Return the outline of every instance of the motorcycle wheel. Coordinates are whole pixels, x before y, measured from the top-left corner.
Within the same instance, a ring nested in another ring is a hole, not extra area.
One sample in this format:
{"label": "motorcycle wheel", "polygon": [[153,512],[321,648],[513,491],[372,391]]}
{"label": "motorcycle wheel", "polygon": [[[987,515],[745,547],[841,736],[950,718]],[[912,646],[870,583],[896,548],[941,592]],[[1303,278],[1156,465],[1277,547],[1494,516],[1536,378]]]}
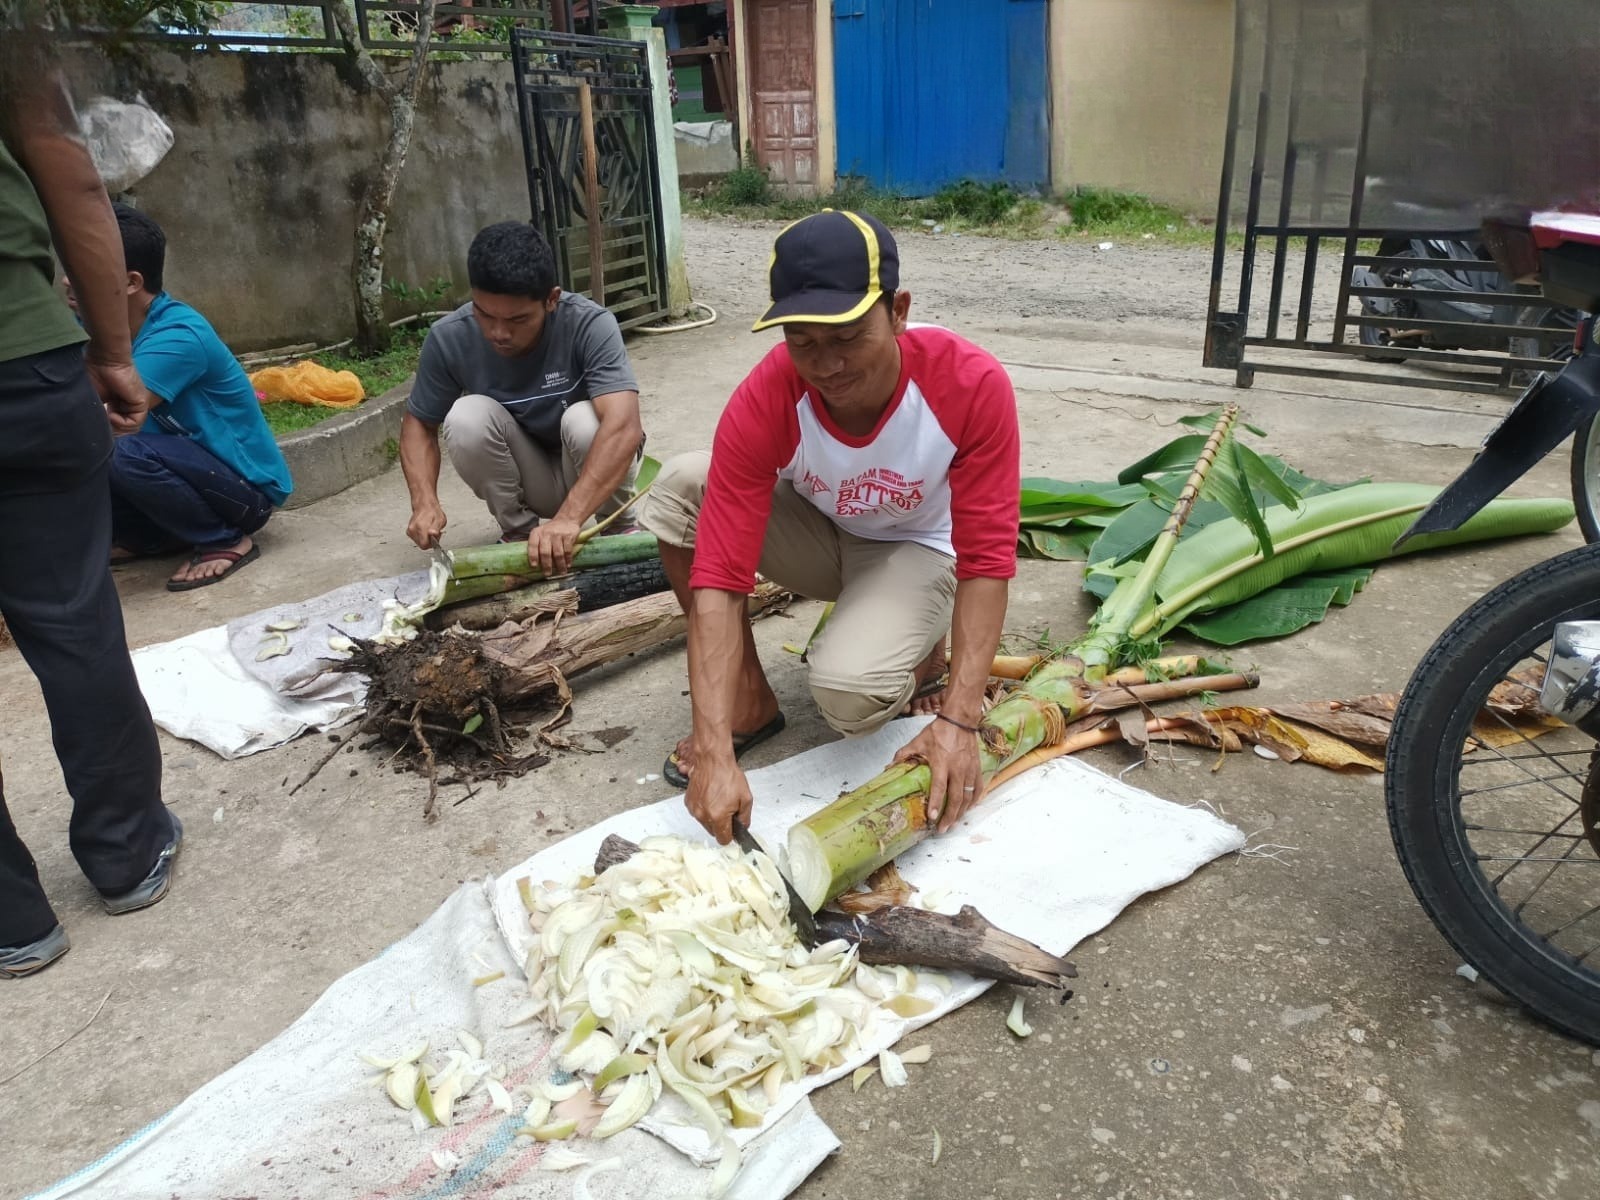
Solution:
{"label": "motorcycle wheel", "polygon": [[[1561,363],[1573,355],[1572,331],[1569,327],[1562,335],[1520,335],[1509,338],[1506,348],[1512,356],[1527,358],[1548,358]],[[1575,326],[1571,310],[1539,304],[1522,307],[1517,311],[1513,323],[1531,328],[1571,323]],[[1537,372],[1529,369],[1512,370],[1510,382],[1513,387],[1523,388],[1530,384]]]}
{"label": "motorcycle wheel", "polygon": [[1600,832],[1593,828],[1600,788],[1600,767],[1593,739],[1540,713],[1536,705],[1552,631],[1561,620],[1600,619],[1600,546],[1589,546],[1554,557],[1492,590],[1460,616],[1433,645],[1413,675],[1398,708],[1387,750],[1385,788],[1392,837],[1405,874],[1428,916],[1457,951],[1489,981],[1557,1029],[1600,1045]]}
{"label": "motorcycle wheel", "polygon": [[1578,521],[1586,541],[1590,543],[1600,542],[1600,418],[1593,418],[1575,431],[1571,456],[1570,476],[1572,497]]}

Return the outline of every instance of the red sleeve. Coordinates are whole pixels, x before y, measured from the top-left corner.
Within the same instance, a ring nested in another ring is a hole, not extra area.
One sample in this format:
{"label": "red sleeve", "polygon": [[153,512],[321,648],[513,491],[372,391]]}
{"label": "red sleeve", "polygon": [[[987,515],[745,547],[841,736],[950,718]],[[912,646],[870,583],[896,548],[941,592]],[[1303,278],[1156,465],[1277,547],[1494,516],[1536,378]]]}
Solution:
{"label": "red sleeve", "polygon": [[698,520],[690,586],[746,594],[753,589],[778,473],[793,458],[800,436],[796,405],[803,388],[781,343],[741,383],[720,418],[714,439],[708,483]]}
{"label": "red sleeve", "polygon": [[926,331],[927,369],[916,374],[940,382],[936,390],[925,390],[932,410],[956,448],[949,471],[953,542],[958,580],[977,578],[1011,579],[1016,574],[1016,549],[1020,520],[1020,441],[1015,396],[1011,383],[1001,364],[986,352],[947,331]]}

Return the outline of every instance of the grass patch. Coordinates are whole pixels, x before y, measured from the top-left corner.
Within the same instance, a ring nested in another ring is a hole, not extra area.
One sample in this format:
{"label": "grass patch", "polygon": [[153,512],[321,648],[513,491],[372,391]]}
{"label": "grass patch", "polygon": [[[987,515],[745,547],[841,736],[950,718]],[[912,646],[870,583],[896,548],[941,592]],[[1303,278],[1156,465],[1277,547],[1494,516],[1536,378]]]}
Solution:
{"label": "grass patch", "polygon": [[[378,355],[364,358],[353,354],[347,349],[308,356],[331,371],[350,370],[360,379],[367,402],[402,383],[414,373],[426,331],[412,326],[395,329],[389,349]],[[262,411],[273,434],[278,437],[306,429],[348,410],[318,405],[303,405],[291,402],[263,403]]]}
{"label": "grass patch", "polygon": [[1202,225],[1180,210],[1152,200],[1140,194],[1095,187],[1078,187],[1063,196],[1060,201],[1071,213],[1071,223],[1060,233],[1114,241],[1144,240],[1147,234],[1156,239],[1183,244],[1211,244],[1215,232],[1212,226]]}
{"label": "grass patch", "polygon": [[414,373],[427,330],[411,326],[394,329],[390,347],[376,356],[364,358],[351,354],[349,349],[313,356],[315,361],[332,370],[350,370],[359,378],[368,399],[374,398],[403,382]]}
{"label": "grass patch", "polygon": [[1021,194],[1007,184],[964,181],[950,185],[927,197],[907,197],[873,188],[858,180],[846,180],[828,195],[804,197],[780,195],[763,169],[747,164],[723,177],[687,203],[690,211],[704,214],[791,221],[830,207],[869,213],[890,227],[940,227],[952,231],[971,231],[993,236],[1031,238],[1046,237],[1125,241],[1157,240],[1175,244],[1211,244],[1213,229],[1180,210],[1140,195],[1111,189],[1082,187],[1054,199]]}

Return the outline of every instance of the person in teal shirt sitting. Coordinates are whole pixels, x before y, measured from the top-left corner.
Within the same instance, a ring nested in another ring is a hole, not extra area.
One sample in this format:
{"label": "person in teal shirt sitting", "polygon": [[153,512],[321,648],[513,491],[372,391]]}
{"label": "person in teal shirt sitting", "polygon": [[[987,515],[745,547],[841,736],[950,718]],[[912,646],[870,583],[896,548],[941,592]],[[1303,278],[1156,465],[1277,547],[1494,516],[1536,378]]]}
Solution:
{"label": "person in teal shirt sitting", "polygon": [[114,209],[121,234],[128,273],[127,293],[134,363],[152,397],[153,408],[137,433],[116,439],[110,469],[113,516],[113,562],[189,548],[192,555],[167,582],[168,590],[179,591],[213,584],[259,557],[259,547],[252,538],[291,492],[290,473],[245,372],[200,312],[163,291],[166,238],[160,226],[145,213],[119,203]]}

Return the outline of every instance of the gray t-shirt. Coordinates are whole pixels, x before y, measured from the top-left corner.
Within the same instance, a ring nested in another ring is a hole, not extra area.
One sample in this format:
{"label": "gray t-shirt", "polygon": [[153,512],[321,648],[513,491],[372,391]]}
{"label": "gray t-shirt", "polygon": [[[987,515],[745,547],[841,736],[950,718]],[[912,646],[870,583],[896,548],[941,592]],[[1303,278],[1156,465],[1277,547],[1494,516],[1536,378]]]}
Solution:
{"label": "gray t-shirt", "polygon": [[530,354],[511,359],[497,354],[476,325],[470,302],[432,325],[421,352],[407,410],[429,426],[441,424],[455,401],[465,394],[485,394],[502,403],[530,436],[552,450],[560,446],[559,426],[566,408],[609,393],[638,390],[616,318],[608,310],[579,294],[564,292],[547,318],[540,340]]}

